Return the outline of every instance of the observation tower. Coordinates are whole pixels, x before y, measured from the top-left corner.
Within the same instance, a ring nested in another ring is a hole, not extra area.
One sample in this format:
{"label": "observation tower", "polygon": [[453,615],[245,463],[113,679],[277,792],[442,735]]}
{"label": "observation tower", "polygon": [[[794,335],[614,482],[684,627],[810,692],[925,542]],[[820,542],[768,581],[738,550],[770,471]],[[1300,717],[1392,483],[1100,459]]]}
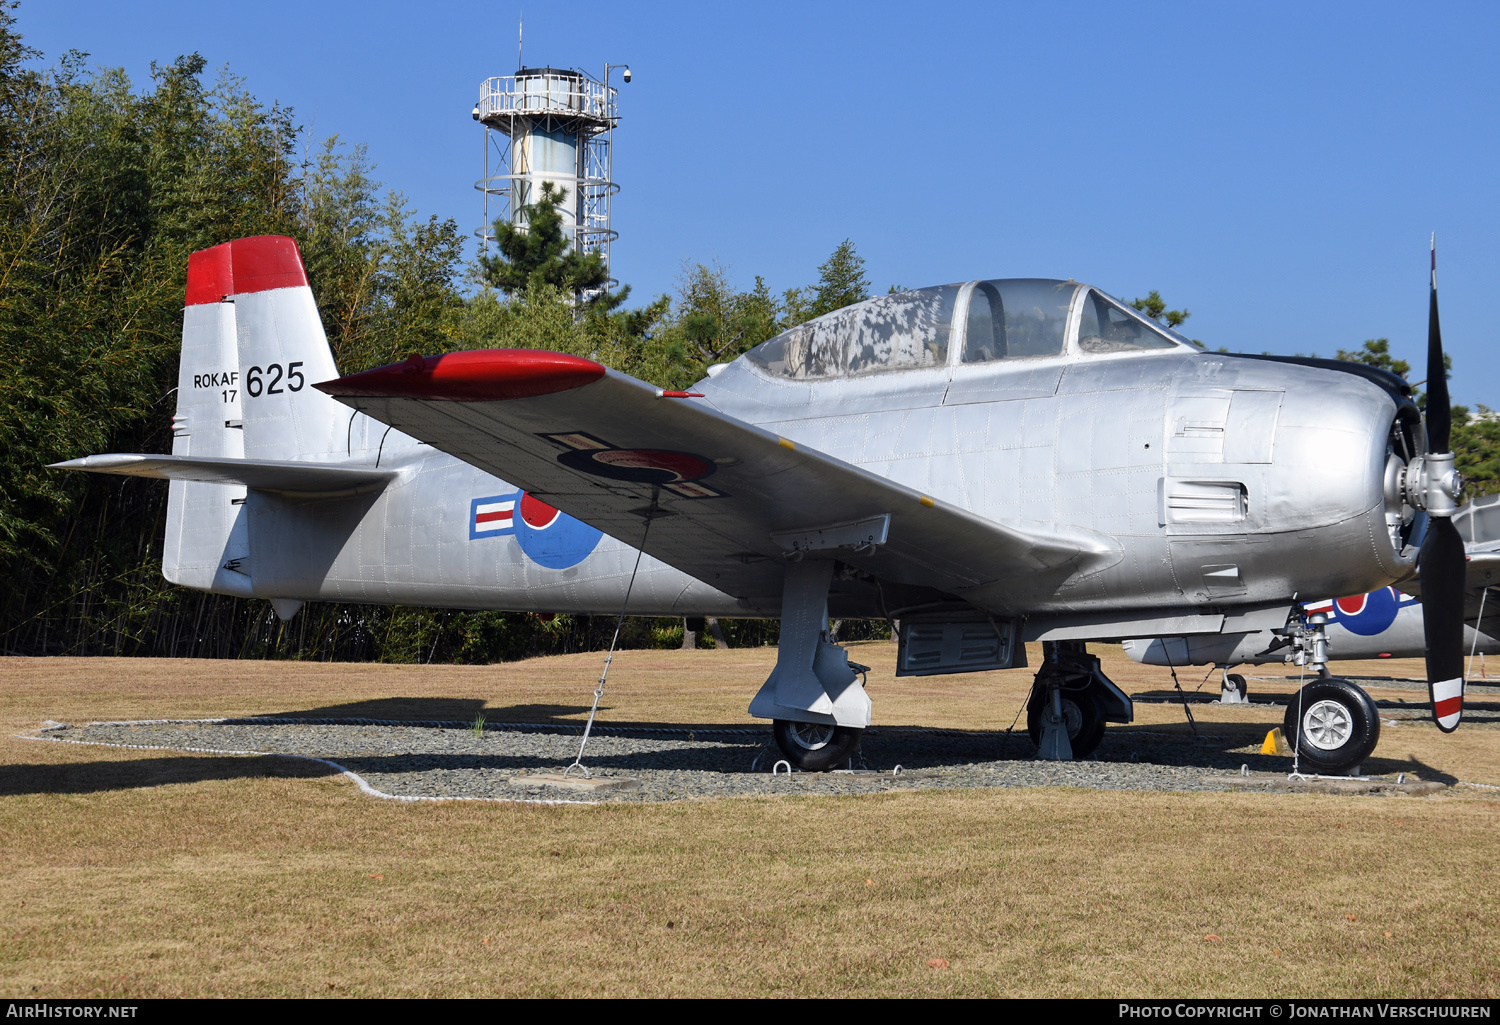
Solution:
{"label": "observation tower", "polygon": [[481,83],[479,100],[471,115],[485,127],[484,176],[475,185],[484,197],[484,223],[476,232],[486,249],[495,237],[494,222],[502,217],[519,226],[525,225],[524,208],[540,199],[544,182],[550,182],[567,195],[559,210],[563,217],[563,232],[577,252],[598,252],[608,268],[611,242],[619,236],[611,227],[611,199],[620,188],[612,182],[612,133],[618,121],[617,89],[607,85],[612,70],[623,70],[623,81],[631,80],[628,65],[606,65],[602,80],[575,69],[523,68],[511,76],[493,77]]}

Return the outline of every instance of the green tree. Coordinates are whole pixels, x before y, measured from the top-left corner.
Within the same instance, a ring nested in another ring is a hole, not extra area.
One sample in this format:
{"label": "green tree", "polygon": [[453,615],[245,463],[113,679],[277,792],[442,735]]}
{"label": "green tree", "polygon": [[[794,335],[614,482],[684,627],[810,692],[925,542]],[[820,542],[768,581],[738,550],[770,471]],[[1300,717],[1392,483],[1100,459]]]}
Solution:
{"label": "green tree", "polygon": [[[1173,310],[1168,309],[1158,290],[1152,290],[1147,297],[1133,299],[1130,304],[1134,309],[1145,314],[1152,319],[1173,330],[1177,330],[1192,314],[1188,309]],[[1200,348],[1206,348],[1203,342],[1197,339],[1186,339]],[[1228,350],[1221,347],[1218,352],[1227,352]]]}
{"label": "green tree", "polygon": [[[384,192],[364,151],[332,139],[310,149],[287,109],[264,106],[227,73],[208,86],[196,54],[153,68],[150,85],[138,91],[120,70],[86,71],[77,53],[42,71],[15,29],[14,2],[0,0],[0,366],[0,574],[0,648],[10,652],[479,662],[600,647],[609,640],[613,617],[559,617],[547,622],[526,614],[311,603],[290,623],[279,622],[265,603],[178,589],[159,575],[167,490],[157,482],[49,472],[44,464],[91,452],[168,450],[188,254],[249,234],[287,234],[297,240],[335,357],[345,373],[421,353],[497,344],[553,348],[585,355],[671,388],[701,377],[702,363],[672,327],[666,296],[636,310],[577,304],[571,281],[549,285],[545,275],[503,299],[489,287],[466,299],[455,284],[463,241],[453,221],[415,215],[399,194]],[[630,618],[622,639],[626,645],[676,644],[681,627]]]}
{"label": "green tree", "polygon": [[1390,371],[1405,379],[1410,371],[1410,363],[1397,359],[1390,353],[1390,341],[1385,338],[1367,339],[1359,350],[1338,349],[1334,358],[1343,361],[1356,362]]}
{"label": "green tree", "polygon": [[809,311],[810,317],[816,317],[870,298],[870,284],[864,274],[865,260],[857,254],[851,241],[847,238],[837,246],[829,259],[819,266],[819,279],[813,289]]}
{"label": "green tree", "polygon": [[780,317],[778,325],[781,329],[790,328],[819,316],[870,298],[870,284],[864,274],[865,260],[858,255],[849,239],[845,239],[819,268],[818,282],[808,286],[789,288],[783,292],[780,302]]}
{"label": "green tree", "polygon": [[1455,464],[1468,483],[1470,497],[1493,494],[1500,490],[1500,415],[1481,403],[1476,415],[1461,420],[1455,419],[1451,437],[1451,441],[1455,454]]}
{"label": "green tree", "polygon": [[762,277],[756,276],[753,290],[741,293],[734,289],[724,268],[716,264],[712,267],[699,263],[685,268],[680,278],[675,310],[676,326],[691,350],[691,356],[704,366],[732,359],[778,332],[778,307]]}
{"label": "green tree", "polygon": [[599,252],[579,252],[563,231],[563,215],[560,207],[567,199],[567,190],[544,180],[538,202],[523,205],[516,220],[496,220],[494,227],[498,255],[481,255],[479,262],[485,281],[493,287],[510,294],[545,285],[578,297],[591,292],[589,303],[613,309],[622,304],[629,294],[629,285],[614,294],[604,290],[609,281],[608,271]]}
{"label": "green tree", "polygon": [[1130,305],[1138,311],[1174,330],[1181,326],[1192,314],[1188,309],[1174,310],[1168,309],[1158,290],[1151,290],[1146,298],[1135,298]]}

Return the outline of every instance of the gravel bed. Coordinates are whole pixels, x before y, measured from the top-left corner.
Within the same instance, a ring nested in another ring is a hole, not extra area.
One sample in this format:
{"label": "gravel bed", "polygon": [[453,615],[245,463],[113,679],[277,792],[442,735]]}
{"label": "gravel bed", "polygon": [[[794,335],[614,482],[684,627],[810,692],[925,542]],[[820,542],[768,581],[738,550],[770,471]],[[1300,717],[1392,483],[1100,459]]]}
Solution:
{"label": "gravel bed", "polygon": [[333,760],[385,794],[408,797],[635,802],[788,793],[830,795],[908,790],[1057,786],[1107,790],[1223,791],[1229,788],[1212,777],[1242,770],[1285,778],[1288,759],[1249,753],[1246,736],[1205,736],[1196,740],[1180,733],[1110,732],[1090,760],[1068,763],[1036,761],[1027,735],[879,727],[867,730],[855,772],[771,774],[770,768],[780,757],[768,730],[698,731],[612,727],[591,737],[584,761],[595,778],[634,780],[625,788],[582,792],[546,785],[530,776],[558,772],[574,759],[581,731],[573,726],[486,728],[480,737],[470,729],[404,724],[271,724],[236,719],[220,723],[95,724],[53,730],[45,735],[59,740],[220,752],[260,751]]}

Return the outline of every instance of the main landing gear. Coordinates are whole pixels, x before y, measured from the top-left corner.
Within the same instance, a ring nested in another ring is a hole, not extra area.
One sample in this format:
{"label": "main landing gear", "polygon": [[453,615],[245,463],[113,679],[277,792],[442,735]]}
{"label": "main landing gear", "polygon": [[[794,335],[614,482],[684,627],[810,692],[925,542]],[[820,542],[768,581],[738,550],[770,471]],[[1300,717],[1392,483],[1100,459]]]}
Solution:
{"label": "main landing gear", "polygon": [[848,762],[858,750],[863,730],[829,724],[800,722],[791,720],[779,719],[773,722],[773,734],[779,747],[793,765],[807,771],[824,771],[840,767]]}
{"label": "main landing gear", "polygon": [[1044,663],[1037,673],[1027,705],[1027,728],[1033,743],[1037,745],[1039,759],[1067,761],[1085,757],[1093,752],[1102,740],[1107,722],[1133,722],[1133,705],[1130,699],[1103,674],[1097,657],[1088,655],[1083,642],[1061,641],[1043,643]]}
{"label": "main landing gear", "polygon": [[834,569],[832,560],[808,559],[787,562],[782,604],[781,631],[776,667],[748,708],[752,716],[772,719],[775,740],[791,766],[809,771],[822,771],[839,767],[849,761],[857,751],[864,728],[870,724],[871,703],[843,649],[827,639],[827,596]]}
{"label": "main landing gear", "polygon": [[[857,677],[858,668],[848,661],[847,652],[827,638],[827,598],[835,567],[831,560],[807,558],[787,563],[783,587],[781,633],[776,666],[749,706],[750,715],[771,720],[777,745],[791,766],[807,771],[826,771],[848,763],[858,751],[862,734],[871,721],[871,703]],[[1044,642],[1044,663],[1037,673],[1028,705],[1028,729],[1042,759],[1069,760],[1091,754],[1102,740],[1106,722],[1133,722],[1133,702],[1103,674],[1097,657],[1088,654],[1082,641]]]}

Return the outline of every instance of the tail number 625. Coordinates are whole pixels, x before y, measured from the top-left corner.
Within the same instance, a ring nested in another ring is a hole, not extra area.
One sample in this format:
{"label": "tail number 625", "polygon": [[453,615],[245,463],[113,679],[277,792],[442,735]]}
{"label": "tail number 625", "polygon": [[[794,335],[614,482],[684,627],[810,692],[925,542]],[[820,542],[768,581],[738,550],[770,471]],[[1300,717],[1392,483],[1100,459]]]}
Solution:
{"label": "tail number 625", "polygon": [[[259,397],[263,394],[269,395],[280,394],[288,390],[294,392],[302,390],[306,379],[299,369],[304,363],[299,361],[286,364],[285,371],[280,364],[270,364],[264,370],[258,366],[252,366],[247,372],[245,381],[247,394],[252,397]],[[286,387],[281,387],[284,379]]]}

